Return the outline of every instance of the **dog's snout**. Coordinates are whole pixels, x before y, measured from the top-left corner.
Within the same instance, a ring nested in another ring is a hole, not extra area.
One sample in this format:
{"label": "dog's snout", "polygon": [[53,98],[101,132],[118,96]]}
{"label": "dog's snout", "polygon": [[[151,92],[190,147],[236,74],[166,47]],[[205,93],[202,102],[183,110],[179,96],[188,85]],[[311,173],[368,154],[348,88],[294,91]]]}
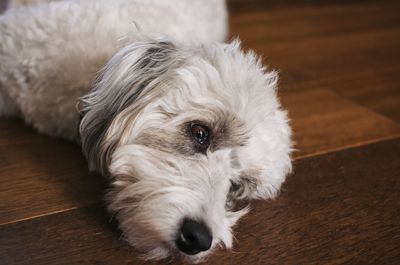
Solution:
{"label": "dog's snout", "polygon": [[200,252],[208,250],[211,246],[212,240],[212,236],[208,229],[205,225],[190,219],[185,219],[180,229],[179,235],[176,241],[176,245],[179,250],[187,254],[192,255],[198,254]]}

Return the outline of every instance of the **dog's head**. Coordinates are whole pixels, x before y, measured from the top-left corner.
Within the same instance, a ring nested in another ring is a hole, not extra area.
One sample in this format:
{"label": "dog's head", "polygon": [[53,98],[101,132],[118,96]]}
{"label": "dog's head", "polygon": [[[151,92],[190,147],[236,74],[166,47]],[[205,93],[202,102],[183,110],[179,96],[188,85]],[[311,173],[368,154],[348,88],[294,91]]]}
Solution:
{"label": "dog's head", "polygon": [[291,167],[290,153],[291,149],[290,133],[286,113],[282,111],[276,94],[277,76],[276,72],[267,72],[260,60],[254,53],[241,51],[238,41],[228,45],[220,44],[195,47],[175,45],[167,41],[149,41],[131,45],[118,52],[104,68],[92,92],[82,99],[80,132],[82,147],[91,168],[111,177],[113,185],[108,197],[110,210],[116,214],[125,238],[133,245],[146,252],[148,258],[163,258],[170,255],[178,254],[191,261],[199,261],[219,244],[229,248],[232,244],[231,228],[248,209],[234,210],[235,202],[241,199],[270,198],[275,196]]}

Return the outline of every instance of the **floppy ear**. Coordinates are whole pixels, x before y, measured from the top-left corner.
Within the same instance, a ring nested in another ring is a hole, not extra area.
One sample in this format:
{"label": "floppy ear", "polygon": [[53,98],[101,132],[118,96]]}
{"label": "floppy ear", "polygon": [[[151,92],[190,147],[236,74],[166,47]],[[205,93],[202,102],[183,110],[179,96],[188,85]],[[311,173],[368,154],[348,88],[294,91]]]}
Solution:
{"label": "floppy ear", "polygon": [[[115,117],[125,109],[133,104],[138,104],[134,107],[138,109],[145,107],[146,103],[159,96],[162,90],[157,88],[161,82],[163,82],[168,73],[176,69],[180,63],[179,56],[177,56],[177,50],[172,43],[164,41],[162,42],[151,41],[132,44],[123,49],[115,55],[111,59],[100,73],[94,86],[91,92],[80,100],[79,105],[81,119],[79,128],[79,132],[83,151],[88,161],[90,170],[96,170],[104,175],[108,174],[107,166],[109,165],[112,154],[117,145],[123,130],[123,123],[119,127],[122,129],[112,132],[113,137],[106,137],[111,124]],[[139,111],[133,111],[135,114]]]}

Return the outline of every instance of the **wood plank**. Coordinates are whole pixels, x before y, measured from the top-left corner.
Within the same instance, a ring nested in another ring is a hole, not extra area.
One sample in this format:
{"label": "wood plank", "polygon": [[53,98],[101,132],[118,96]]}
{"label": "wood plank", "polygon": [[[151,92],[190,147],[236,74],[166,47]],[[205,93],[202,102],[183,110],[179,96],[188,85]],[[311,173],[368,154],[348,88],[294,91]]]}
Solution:
{"label": "wood plank", "polygon": [[88,173],[86,162],[78,146],[59,140],[54,139],[41,135],[22,125],[22,122],[16,120],[0,119],[0,175],[2,179],[0,187],[0,224],[6,223],[65,210],[100,201],[105,187],[105,182],[102,177]]}
{"label": "wood plank", "polygon": [[256,50],[260,54],[264,55],[264,62],[272,68],[278,69],[281,73],[281,79],[283,84],[290,83],[295,83],[313,80],[332,78],[333,76],[348,75],[382,68],[397,67],[400,61],[400,50],[396,47],[400,46],[400,34],[400,27],[399,28],[380,30],[376,32],[366,32],[348,35],[316,38],[309,38],[299,41],[288,43],[273,43],[269,44],[267,39],[257,42],[251,43],[247,43],[246,46]]}
{"label": "wood plank", "polygon": [[400,123],[400,67],[392,69],[388,69],[383,71],[375,71],[368,73],[368,75],[357,76],[357,75],[342,79],[343,80],[337,80],[328,84],[330,89],[334,91],[339,95],[347,98],[359,104],[386,116]]}
{"label": "wood plank", "polygon": [[[234,14],[238,13],[242,13],[253,12],[261,10],[265,11],[272,10],[278,10],[282,9],[295,8],[307,6],[322,6],[326,5],[328,6],[335,5],[339,5],[346,6],[350,4],[356,3],[364,5],[369,2],[374,2],[374,0],[327,0],[323,1],[315,0],[299,0],[295,1],[289,0],[282,0],[278,1],[274,0],[227,0],[230,12]],[[386,0],[381,2],[394,2],[397,0]]]}
{"label": "wood plank", "polygon": [[[327,4],[314,3],[307,5],[297,3],[293,5],[280,3],[278,8],[270,8],[271,3],[266,2],[249,1],[259,7],[249,12],[239,12],[231,17],[231,23],[232,35],[239,35],[245,42],[245,46],[259,50],[266,57],[265,62],[280,70],[281,74],[281,90],[303,90],[313,88],[328,88],[347,98],[381,113],[399,122],[400,108],[399,87],[400,55],[400,35],[399,31],[400,17],[397,11],[400,6],[400,2],[392,1],[368,2],[363,3],[332,1]],[[232,1],[238,5],[246,6],[251,4],[246,1]]]}
{"label": "wood plank", "polygon": [[[0,264],[4,265],[9,264],[16,264],[20,265],[27,264],[53,264],[57,265],[68,264],[74,265],[79,264],[148,264],[138,259],[138,254],[130,247],[119,239],[120,235],[116,228],[115,223],[109,222],[110,219],[101,205],[94,205],[89,207],[56,214],[14,224],[0,226]],[[10,234],[16,228],[14,235]]]}
{"label": "wood plank", "polygon": [[[234,36],[238,35],[244,42],[253,42],[261,40],[265,40],[266,44],[281,42],[292,42],[305,38],[344,35],[352,34],[356,32],[367,31],[375,31],[381,29],[386,29],[400,26],[400,17],[397,12],[400,8],[400,2],[395,2],[381,1],[359,4],[355,3],[347,4],[336,4],[322,5],[318,4],[312,5],[300,5],[295,8],[285,8],[275,9],[263,8],[261,3],[257,9],[252,12],[239,12],[231,16],[230,21],[231,35]],[[243,6],[248,6],[249,2],[240,4]]]}
{"label": "wood plank", "polygon": [[[233,251],[218,250],[206,264],[396,264],[400,258],[400,213],[399,209],[400,191],[400,139],[394,140],[301,160],[296,162],[294,175],[287,180],[282,193],[276,200],[253,202],[251,212],[236,226],[236,242]],[[100,205],[90,207],[7,225],[0,226],[0,264],[8,265],[41,264],[149,264],[140,260],[135,251],[119,240],[119,232],[115,229],[115,225],[108,222],[109,218]],[[153,264],[166,264],[164,261]]]}
{"label": "wood plank", "polygon": [[367,71],[345,75],[341,75],[323,79],[316,79],[302,82],[281,84],[280,89],[284,94],[291,91],[304,91],[321,87],[334,92],[338,95],[381,114],[397,122],[400,122],[400,75],[397,74],[400,72],[400,64],[399,66],[377,69],[371,69]]}
{"label": "wood plank", "polygon": [[282,84],[305,82],[316,80],[330,79],[334,77],[344,76],[385,68],[399,66],[400,62],[400,33],[400,18],[397,13],[399,2],[381,2],[359,5],[335,5],[323,6],[317,5],[303,8],[275,10],[234,15],[231,20],[231,36],[239,36],[244,42],[244,47],[254,49],[265,57],[264,62],[274,68],[280,70]]}
{"label": "wood plank", "polygon": [[400,125],[389,119],[364,107],[360,106],[338,96],[334,93],[328,90],[320,89],[312,89],[307,91],[291,92],[282,93],[281,99],[284,107],[288,109],[296,144],[297,151],[294,155],[295,158],[300,158],[338,150],[400,136]]}

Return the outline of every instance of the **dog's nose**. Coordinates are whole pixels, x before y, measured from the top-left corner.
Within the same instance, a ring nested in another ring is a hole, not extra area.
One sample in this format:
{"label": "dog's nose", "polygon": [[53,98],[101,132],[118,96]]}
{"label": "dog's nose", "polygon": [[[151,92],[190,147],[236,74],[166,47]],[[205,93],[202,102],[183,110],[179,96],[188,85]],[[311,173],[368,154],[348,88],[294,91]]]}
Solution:
{"label": "dog's nose", "polygon": [[198,254],[199,252],[208,250],[211,246],[212,240],[212,236],[210,233],[208,228],[204,225],[200,223],[190,219],[185,219],[182,225],[180,230],[180,234],[176,241],[177,248],[181,251],[187,254],[192,255]]}

